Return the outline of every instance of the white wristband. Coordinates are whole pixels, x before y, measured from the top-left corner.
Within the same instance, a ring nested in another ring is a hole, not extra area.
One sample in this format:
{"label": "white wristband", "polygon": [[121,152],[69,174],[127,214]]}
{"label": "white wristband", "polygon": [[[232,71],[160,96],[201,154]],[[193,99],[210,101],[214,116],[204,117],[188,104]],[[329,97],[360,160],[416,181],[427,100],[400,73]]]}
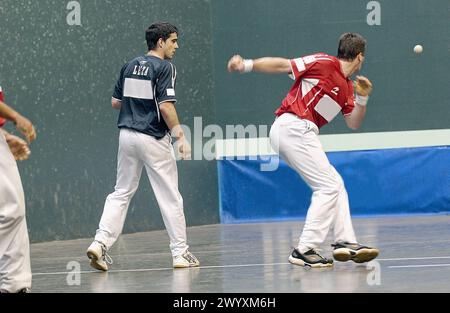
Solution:
{"label": "white wristband", "polygon": [[369,98],[369,96],[363,96],[356,94],[356,103],[362,106],[366,106]]}
{"label": "white wristband", "polygon": [[252,71],[253,69],[253,60],[249,59],[244,59],[243,61],[244,65],[244,69],[243,71],[244,73],[248,73]]}

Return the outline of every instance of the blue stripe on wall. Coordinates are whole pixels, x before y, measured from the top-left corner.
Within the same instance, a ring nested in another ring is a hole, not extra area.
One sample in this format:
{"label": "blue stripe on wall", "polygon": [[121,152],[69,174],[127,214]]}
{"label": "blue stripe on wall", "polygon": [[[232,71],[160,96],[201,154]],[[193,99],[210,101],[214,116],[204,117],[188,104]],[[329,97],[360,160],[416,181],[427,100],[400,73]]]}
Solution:
{"label": "blue stripe on wall", "polygon": [[[343,178],[348,192],[352,215],[359,215],[437,213],[450,211],[450,146],[434,147],[410,148],[326,153],[331,161]],[[243,160],[222,159],[218,161],[219,172],[220,208],[221,223],[233,223],[253,221],[292,219],[305,217],[310,201],[311,191],[298,175],[281,160],[278,170],[271,172],[262,172],[259,167],[264,161],[261,157]]]}

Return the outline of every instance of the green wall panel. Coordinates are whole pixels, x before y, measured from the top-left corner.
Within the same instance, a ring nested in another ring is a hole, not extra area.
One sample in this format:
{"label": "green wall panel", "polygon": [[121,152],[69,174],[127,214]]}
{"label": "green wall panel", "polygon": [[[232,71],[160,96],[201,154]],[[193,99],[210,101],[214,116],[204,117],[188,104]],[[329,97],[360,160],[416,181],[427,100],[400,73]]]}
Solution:
{"label": "green wall panel", "polygon": [[[429,129],[450,128],[449,107],[450,99],[449,87],[450,49],[450,21],[449,16],[450,4],[449,0],[415,1],[398,0],[394,1],[379,1],[381,8],[381,25],[368,26],[366,17],[370,11],[366,7],[369,1],[353,0],[325,1],[271,0],[215,0],[213,4],[213,26],[216,81],[215,90],[218,121],[222,124],[272,124],[274,113],[293,82],[285,76],[254,73],[244,75],[230,74],[225,71],[226,60],[237,52],[248,58],[267,56],[297,57],[321,51],[336,56],[339,35],[345,32],[358,32],[368,39],[366,60],[361,74],[370,78],[375,86],[369,103],[367,118],[360,131],[366,132]],[[322,133],[346,133],[351,131],[346,128],[344,120],[340,118],[322,129]],[[424,46],[424,52],[417,56],[412,49],[418,42]]]}
{"label": "green wall panel", "polygon": [[[115,184],[118,131],[116,124],[118,112],[112,109],[110,103],[113,87],[124,62],[146,52],[145,29],[152,23],[159,20],[170,21],[180,28],[180,48],[173,61],[178,70],[177,92],[179,100],[177,106],[181,122],[190,126],[195,116],[203,116],[206,123],[212,123],[215,114],[213,99],[210,5],[208,1],[196,0],[183,1],[171,0],[159,1],[137,0],[129,1],[81,0],[81,26],[69,26],[66,21],[68,1],[54,0],[5,0],[0,2],[0,26],[2,37],[0,71],[0,83],[5,91],[6,101],[31,119],[37,128],[38,138],[32,145],[32,158],[20,165],[27,203],[27,214],[31,241],[41,241],[94,236],[106,197],[113,189]],[[185,202],[185,210],[188,226],[218,222],[216,166],[212,161],[178,162],[181,193]],[[163,228],[162,218],[145,174],[141,177],[141,186],[131,203],[124,231],[131,232]]]}
{"label": "green wall panel", "polygon": [[[368,39],[367,57],[362,73],[374,82],[374,91],[369,103],[367,118],[360,132],[369,132],[449,128],[449,108],[450,29],[449,16],[450,2],[446,0],[419,1],[389,0],[378,1],[381,6],[381,25],[369,26],[366,21],[368,1],[352,0],[318,1],[276,0],[140,0],[121,1],[101,0],[81,0],[81,26],[68,26],[66,19],[68,12],[66,0],[2,0],[0,4],[1,49],[0,82],[5,92],[7,102],[29,117],[37,126],[38,138],[32,145],[32,158],[20,165],[27,202],[27,216],[32,242],[93,236],[101,215],[105,198],[114,189],[118,135],[116,124],[118,112],[110,108],[110,97],[120,69],[124,62],[146,51],[144,31],[152,23],[159,20],[171,21],[180,28],[180,47],[174,60],[178,70],[177,92],[179,100],[177,106],[181,121],[193,129],[194,117],[202,117],[203,127],[209,124],[227,125],[272,124],[275,110],[293,83],[286,75],[243,74],[227,74],[226,63],[235,52],[251,58],[269,55],[273,56],[296,57],[320,51],[335,55],[339,34],[349,31],[359,32]],[[185,201],[185,209],[188,226],[219,223],[218,209],[217,173],[215,161],[198,160],[179,163],[180,189]],[[147,179],[143,174],[140,188],[130,206],[124,233],[164,228],[162,218]],[[322,129],[322,133],[349,133],[341,117]],[[417,56],[412,49],[417,42],[424,46],[424,52]]]}

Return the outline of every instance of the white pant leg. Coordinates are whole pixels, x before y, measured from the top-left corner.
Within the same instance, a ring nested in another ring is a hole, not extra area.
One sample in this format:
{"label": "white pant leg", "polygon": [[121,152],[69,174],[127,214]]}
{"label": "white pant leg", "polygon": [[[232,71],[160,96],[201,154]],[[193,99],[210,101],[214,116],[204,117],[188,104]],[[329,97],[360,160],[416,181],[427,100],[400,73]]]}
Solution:
{"label": "white pant leg", "polygon": [[351,219],[349,204],[348,195],[343,183],[342,178],[335,169],[335,174],[342,182],[342,189],[339,195],[334,225],[334,233],[335,241],[341,241],[353,243],[357,243]]}
{"label": "white pant leg", "polygon": [[31,272],[30,259],[29,240],[25,214],[25,202],[23,190],[19,172],[13,156],[10,151],[3,134],[0,132],[0,289],[10,292],[16,292],[24,288],[31,288],[32,275]]}
{"label": "white pant leg", "polygon": [[139,134],[143,142],[142,158],[144,161],[148,177],[160,208],[164,223],[169,236],[171,253],[174,257],[183,254],[188,248],[187,241],[185,215],[183,209],[183,200],[178,188],[178,175],[175,156],[169,135],[159,140],[143,134]]}
{"label": "white pant leg", "polygon": [[121,129],[119,139],[118,163],[117,168],[117,178],[114,192],[109,195],[106,199],[103,212],[95,238],[95,240],[102,242],[109,250],[116,241],[122,232],[127,212],[130,202],[138,187],[144,163],[140,158],[140,141],[137,133],[128,129]]}
{"label": "white pant leg", "polygon": [[334,223],[339,202],[340,200],[345,207],[346,197],[341,196],[345,190],[342,180],[330,163],[317,136],[318,131],[309,123],[291,114],[284,114],[275,121],[271,131],[271,140],[274,144],[274,149],[278,148],[280,156],[287,162],[287,164],[300,174],[304,181],[309,185],[313,192],[310,206],[307,215],[303,232],[300,238],[298,248],[302,253],[312,248],[316,248],[324,242],[330,228]]}

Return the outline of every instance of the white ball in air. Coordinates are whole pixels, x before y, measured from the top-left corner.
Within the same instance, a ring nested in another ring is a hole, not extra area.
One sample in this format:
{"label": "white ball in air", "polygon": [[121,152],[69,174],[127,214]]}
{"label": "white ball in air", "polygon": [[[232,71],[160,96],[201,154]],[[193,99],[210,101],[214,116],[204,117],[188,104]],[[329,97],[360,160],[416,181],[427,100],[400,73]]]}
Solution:
{"label": "white ball in air", "polygon": [[422,45],[416,45],[414,48],[414,52],[417,54],[419,54],[423,52],[423,48]]}

